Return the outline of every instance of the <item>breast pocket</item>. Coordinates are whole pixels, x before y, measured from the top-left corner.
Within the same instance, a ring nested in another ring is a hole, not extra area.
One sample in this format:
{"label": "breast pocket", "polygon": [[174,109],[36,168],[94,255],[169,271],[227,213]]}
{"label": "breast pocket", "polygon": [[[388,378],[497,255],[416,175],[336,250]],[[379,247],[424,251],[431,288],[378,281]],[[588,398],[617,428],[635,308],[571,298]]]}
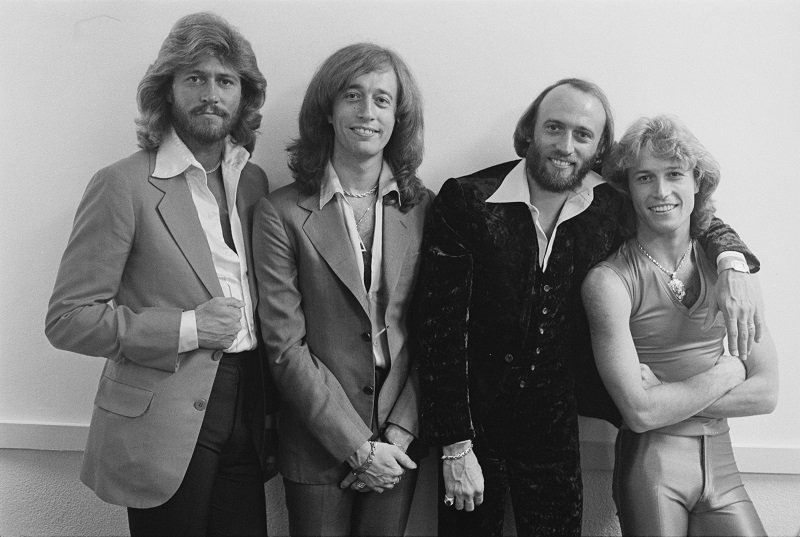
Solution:
{"label": "breast pocket", "polygon": [[138,417],[147,412],[153,397],[153,392],[142,388],[122,383],[106,376],[101,377],[101,378],[94,404],[98,407],[112,413],[127,417]]}

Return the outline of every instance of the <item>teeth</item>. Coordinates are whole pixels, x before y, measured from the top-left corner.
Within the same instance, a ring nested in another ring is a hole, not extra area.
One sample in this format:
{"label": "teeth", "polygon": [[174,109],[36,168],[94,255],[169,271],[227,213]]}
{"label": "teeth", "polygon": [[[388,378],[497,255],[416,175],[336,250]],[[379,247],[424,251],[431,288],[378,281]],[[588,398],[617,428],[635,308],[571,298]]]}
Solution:
{"label": "teeth", "polygon": [[649,209],[657,213],[664,213],[669,211],[676,207],[676,205],[672,204],[667,204],[663,205],[659,205],[651,207]]}
{"label": "teeth", "polygon": [[572,163],[568,161],[559,159],[551,158],[551,162],[553,162],[556,166],[565,168],[573,165],[572,164]]}
{"label": "teeth", "polygon": [[358,134],[367,136],[372,135],[377,133],[378,131],[372,129],[361,127],[356,127],[352,130]]}

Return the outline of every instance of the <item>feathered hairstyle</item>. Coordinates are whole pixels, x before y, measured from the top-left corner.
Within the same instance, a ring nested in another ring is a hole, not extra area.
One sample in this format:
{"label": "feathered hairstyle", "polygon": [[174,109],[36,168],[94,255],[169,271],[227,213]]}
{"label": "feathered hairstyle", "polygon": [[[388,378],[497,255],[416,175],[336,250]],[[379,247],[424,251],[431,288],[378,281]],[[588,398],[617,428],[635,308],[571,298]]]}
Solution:
{"label": "feathered hairstyle", "polygon": [[242,95],[238,120],[231,133],[236,142],[252,153],[257,132],[262,120],[260,110],[264,103],[266,94],[266,80],[258,67],[255,55],[250,44],[237,30],[216,14],[202,12],[184,16],[176,22],[162,45],[156,60],[148,69],[138,86],[137,99],[140,115],[136,121],[138,144],[142,149],[155,149],[159,147],[165,134],[172,124],[171,106],[167,99],[175,74],[210,56],[218,58],[223,64],[237,72],[242,82]]}
{"label": "feathered hairstyle", "polygon": [[619,142],[612,149],[603,167],[603,175],[607,182],[630,198],[629,181],[629,171],[637,162],[643,150],[648,149],[654,157],[667,160],[676,159],[692,170],[698,191],[695,195],[695,205],[691,216],[690,233],[693,238],[703,235],[714,215],[715,208],[711,197],[720,182],[720,169],[716,160],[680,120],[672,116],[662,115],[651,118],[640,118],[629,127]]}
{"label": "feathered hairstyle", "polygon": [[383,151],[383,156],[390,166],[399,189],[402,210],[408,210],[417,202],[425,187],[415,173],[422,161],[424,147],[423,138],[424,127],[422,102],[420,92],[410,69],[398,54],[391,50],[371,43],[356,43],[338,50],[323,62],[314,75],[307,89],[299,115],[299,136],[287,146],[289,157],[288,165],[299,185],[309,194],[318,190],[328,163],[332,158],[334,143],[334,131],[329,121],[335,99],[358,77],[371,72],[393,70],[397,77],[398,87],[395,115],[395,125],[390,139]]}

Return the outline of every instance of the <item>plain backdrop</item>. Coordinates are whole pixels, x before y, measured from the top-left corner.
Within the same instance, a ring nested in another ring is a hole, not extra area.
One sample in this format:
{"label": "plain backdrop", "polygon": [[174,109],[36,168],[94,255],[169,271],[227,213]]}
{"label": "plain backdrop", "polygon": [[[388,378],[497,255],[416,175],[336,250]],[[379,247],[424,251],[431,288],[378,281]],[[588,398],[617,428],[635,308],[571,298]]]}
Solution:
{"label": "plain backdrop", "polygon": [[87,425],[103,360],[54,350],[43,336],[45,310],[74,213],[87,181],[96,170],[135,151],[135,88],[173,23],[185,13],[208,9],[223,15],[251,41],[268,82],[268,96],[254,161],[265,169],[274,187],[290,182],[284,147],[296,133],[296,117],[308,80],[321,61],[340,46],[367,39],[393,48],[405,58],[416,76],[425,100],[426,156],[419,174],[435,192],[445,179],[514,158],[512,134],[517,119],[541,89],[560,78],[576,76],[592,80],[606,90],[615,111],[618,137],[637,116],[671,113],[681,117],[722,164],[723,178],[717,194],[718,214],[736,229],[761,260],[766,316],[780,355],[782,387],[778,409],[770,416],[731,420],[736,446],[797,449],[800,445],[800,391],[795,388],[800,371],[796,348],[798,328],[798,203],[800,196],[797,144],[800,139],[800,1],[680,0],[394,1],[48,1],[0,1],[0,73],[0,171],[0,355],[0,423]]}

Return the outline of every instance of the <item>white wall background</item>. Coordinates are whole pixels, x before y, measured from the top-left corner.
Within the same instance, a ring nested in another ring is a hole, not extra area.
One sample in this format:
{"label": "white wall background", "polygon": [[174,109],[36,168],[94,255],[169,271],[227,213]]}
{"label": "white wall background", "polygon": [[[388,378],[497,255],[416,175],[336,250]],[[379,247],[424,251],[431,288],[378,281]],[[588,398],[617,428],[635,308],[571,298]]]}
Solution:
{"label": "white wall background", "polygon": [[[717,197],[720,216],[736,229],[762,260],[761,280],[767,306],[767,319],[780,354],[782,389],[778,409],[771,416],[732,420],[733,436],[743,471],[800,473],[800,389],[800,357],[796,356],[799,293],[796,202],[800,199],[800,172],[795,145],[800,138],[800,2],[796,0],[700,0],[358,1],[187,1],[0,0],[0,126],[0,168],[3,176],[0,203],[0,447],[70,447],[73,438],[58,431],[80,431],[88,422],[102,361],[52,349],[42,333],[45,310],[76,207],[87,181],[96,170],[135,151],[135,88],[175,20],[188,12],[211,9],[230,20],[251,41],[268,81],[268,97],[254,161],[263,167],[276,187],[289,182],[284,147],[296,133],[296,117],[306,85],[318,64],[338,47],[365,39],[395,48],[413,68],[426,102],[426,155],[420,176],[435,192],[445,179],[515,157],[510,137],[518,117],[540,90],[557,79],[573,76],[591,79],[605,89],[615,110],[618,135],[638,116],[665,112],[679,115],[720,161],[724,175]],[[586,433],[593,439],[607,439],[604,429],[590,422]],[[30,439],[30,431],[45,431],[43,440]]]}

